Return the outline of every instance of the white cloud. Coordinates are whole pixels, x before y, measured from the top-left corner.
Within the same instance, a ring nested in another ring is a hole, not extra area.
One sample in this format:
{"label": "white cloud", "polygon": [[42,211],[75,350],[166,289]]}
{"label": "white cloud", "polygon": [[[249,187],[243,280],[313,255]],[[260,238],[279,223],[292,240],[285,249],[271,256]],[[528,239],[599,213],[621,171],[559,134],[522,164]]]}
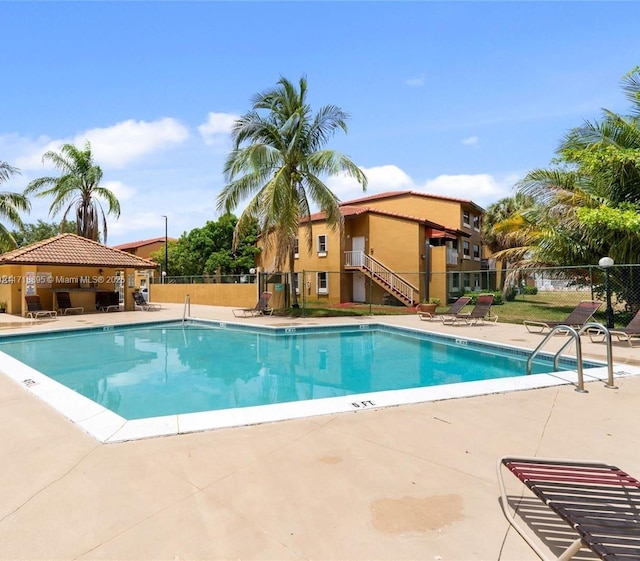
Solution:
{"label": "white cloud", "polygon": [[427,180],[422,186],[414,189],[423,192],[470,200],[482,207],[485,207],[499,199],[513,195],[512,187],[518,178],[512,175],[499,180],[489,174],[475,174],[473,175],[441,175],[433,179]]}
{"label": "white cloud", "polygon": [[157,121],[151,122],[128,120],[108,128],[91,129],[80,135],[77,135],[73,142],[76,146],[81,147],[86,139],[90,141],[95,160],[102,165],[116,168],[120,168],[142,156],[185,141],[190,136],[187,128],[174,118],[164,118]]}
{"label": "white cloud", "polygon": [[367,191],[363,193],[361,185],[354,179],[346,175],[335,176],[328,179],[326,183],[331,190],[342,200],[347,200],[387,191],[407,189],[411,189],[413,184],[412,180],[405,172],[395,165],[385,165],[369,168],[361,168],[367,177],[368,181]]}
{"label": "white cloud", "polygon": [[421,75],[405,80],[405,84],[411,87],[420,87],[424,85],[425,81],[425,75]]}
{"label": "white cloud", "polygon": [[198,127],[198,129],[204,141],[208,145],[215,145],[220,144],[228,140],[229,135],[235,122],[240,117],[234,114],[210,112],[206,122]]}
{"label": "white cloud", "polygon": [[119,181],[104,181],[99,185],[113,192],[120,203],[127,200],[130,200],[136,195],[137,191],[135,188],[130,187]]}
{"label": "white cloud", "polygon": [[189,137],[189,130],[174,118],[165,118],[152,122],[128,120],[106,128],[94,128],[78,134],[73,139],[52,139],[43,136],[36,140],[22,140],[23,153],[16,159],[16,165],[23,170],[39,170],[43,168],[42,155],[48,151],[59,151],[63,144],[71,143],[79,148],[83,147],[86,140],[90,142],[95,162],[104,168],[121,168],[140,157],[183,142]]}
{"label": "white cloud", "polygon": [[346,201],[390,191],[403,190],[408,190],[469,200],[484,208],[499,199],[513,195],[513,185],[523,176],[518,174],[512,174],[497,178],[490,174],[446,175],[440,175],[421,184],[416,183],[408,174],[394,164],[362,169],[369,181],[367,191],[363,193],[358,183],[350,177],[342,176],[330,178],[327,182],[328,186],[342,201]]}
{"label": "white cloud", "polygon": [[472,136],[466,138],[461,141],[463,145],[477,145],[480,139],[476,136]]}

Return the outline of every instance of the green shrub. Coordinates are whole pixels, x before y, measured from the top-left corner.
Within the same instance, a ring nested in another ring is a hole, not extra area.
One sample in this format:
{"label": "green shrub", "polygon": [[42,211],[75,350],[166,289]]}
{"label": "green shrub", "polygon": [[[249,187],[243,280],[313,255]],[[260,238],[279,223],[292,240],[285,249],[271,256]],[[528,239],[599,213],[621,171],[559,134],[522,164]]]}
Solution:
{"label": "green shrub", "polygon": [[504,298],[505,300],[510,302],[515,300],[517,294],[517,290],[516,288],[511,286],[512,287],[507,287],[504,292]]}
{"label": "green shrub", "polygon": [[477,303],[477,297],[480,295],[492,294],[494,296],[493,305],[501,305],[504,303],[501,291],[492,292],[488,292],[474,293],[465,293],[466,296],[471,296],[472,299],[470,303],[474,305]]}
{"label": "green shrub", "polygon": [[525,295],[536,295],[538,292],[538,288],[535,286],[528,286],[528,285],[523,287],[522,292]]}

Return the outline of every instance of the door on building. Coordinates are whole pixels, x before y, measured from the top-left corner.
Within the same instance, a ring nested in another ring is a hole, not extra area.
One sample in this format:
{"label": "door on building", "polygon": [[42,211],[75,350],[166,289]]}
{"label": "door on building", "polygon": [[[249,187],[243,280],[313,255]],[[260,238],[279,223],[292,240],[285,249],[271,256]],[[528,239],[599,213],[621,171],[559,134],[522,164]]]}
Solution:
{"label": "door on building", "polygon": [[[363,257],[365,250],[365,237],[363,236],[352,237],[352,240],[353,264],[356,266],[364,266],[364,261]],[[359,252],[362,255],[358,255]]]}
{"label": "door on building", "polygon": [[359,272],[353,273],[353,301],[355,302],[364,303],[366,300],[366,278],[364,274]]}
{"label": "door on building", "polygon": [[[353,275],[353,302],[366,302],[366,278],[364,274],[360,272],[355,272]],[[352,238],[353,265],[360,266],[364,266],[365,238],[364,236],[357,236]]]}

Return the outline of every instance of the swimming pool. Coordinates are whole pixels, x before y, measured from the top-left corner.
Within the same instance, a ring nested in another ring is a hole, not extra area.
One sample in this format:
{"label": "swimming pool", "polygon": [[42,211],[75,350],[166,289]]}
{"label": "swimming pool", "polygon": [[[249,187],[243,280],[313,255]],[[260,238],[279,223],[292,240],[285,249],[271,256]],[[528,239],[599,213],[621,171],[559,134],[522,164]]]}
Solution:
{"label": "swimming pool", "polygon": [[[0,340],[3,370],[18,369],[17,379],[102,441],[121,440],[327,413],[363,409],[478,393],[477,385],[486,384],[482,393],[495,392],[490,383],[502,378],[501,391],[507,386],[527,387],[541,375],[524,376],[528,351],[461,338],[455,338],[378,324],[366,324],[344,327],[251,328],[227,323],[191,321],[185,325],[176,322],[80,330],[24,336],[7,336]],[[534,372],[552,372],[553,362],[544,354],[534,365]],[[562,360],[561,367],[570,371],[575,367],[571,360]],[[584,367],[598,368],[594,362]]]}

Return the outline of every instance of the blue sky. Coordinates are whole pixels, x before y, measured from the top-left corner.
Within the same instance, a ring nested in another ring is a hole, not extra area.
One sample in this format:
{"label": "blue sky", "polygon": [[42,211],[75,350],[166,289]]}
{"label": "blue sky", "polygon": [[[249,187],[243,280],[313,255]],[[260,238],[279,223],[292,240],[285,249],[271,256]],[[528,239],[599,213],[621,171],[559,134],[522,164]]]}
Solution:
{"label": "blue sky", "polygon": [[[109,220],[109,245],[165,235],[163,214],[168,216],[169,235],[175,237],[218,216],[215,198],[224,184],[223,163],[230,148],[228,131],[235,118],[249,110],[252,96],[273,86],[282,75],[293,81],[306,74],[312,108],[335,103],[350,114],[348,135],[338,134],[328,146],[348,154],[368,175],[370,194],[403,188],[470,199],[484,207],[511,193],[514,183],[532,168],[548,166],[563,135],[571,128],[600,117],[602,107],[625,113],[628,107],[620,87],[621,77],[639,63],[638,2],[61,2],[45,2],[0,2],[2,84],[0,88],[0,159],[20,168],[22,173],[1,186],[4,190],[21,191],[31,179],[57,173],[42,164],[42,153],[70,141],[81,147],[87,138],[104,173],[103,184],[117,193],[122,205],[121,218]],[[363,196],[357,185],[340,178],[326,180],[343,201]],[[47,199],[36,199],[24,222],[50,221]]]}

